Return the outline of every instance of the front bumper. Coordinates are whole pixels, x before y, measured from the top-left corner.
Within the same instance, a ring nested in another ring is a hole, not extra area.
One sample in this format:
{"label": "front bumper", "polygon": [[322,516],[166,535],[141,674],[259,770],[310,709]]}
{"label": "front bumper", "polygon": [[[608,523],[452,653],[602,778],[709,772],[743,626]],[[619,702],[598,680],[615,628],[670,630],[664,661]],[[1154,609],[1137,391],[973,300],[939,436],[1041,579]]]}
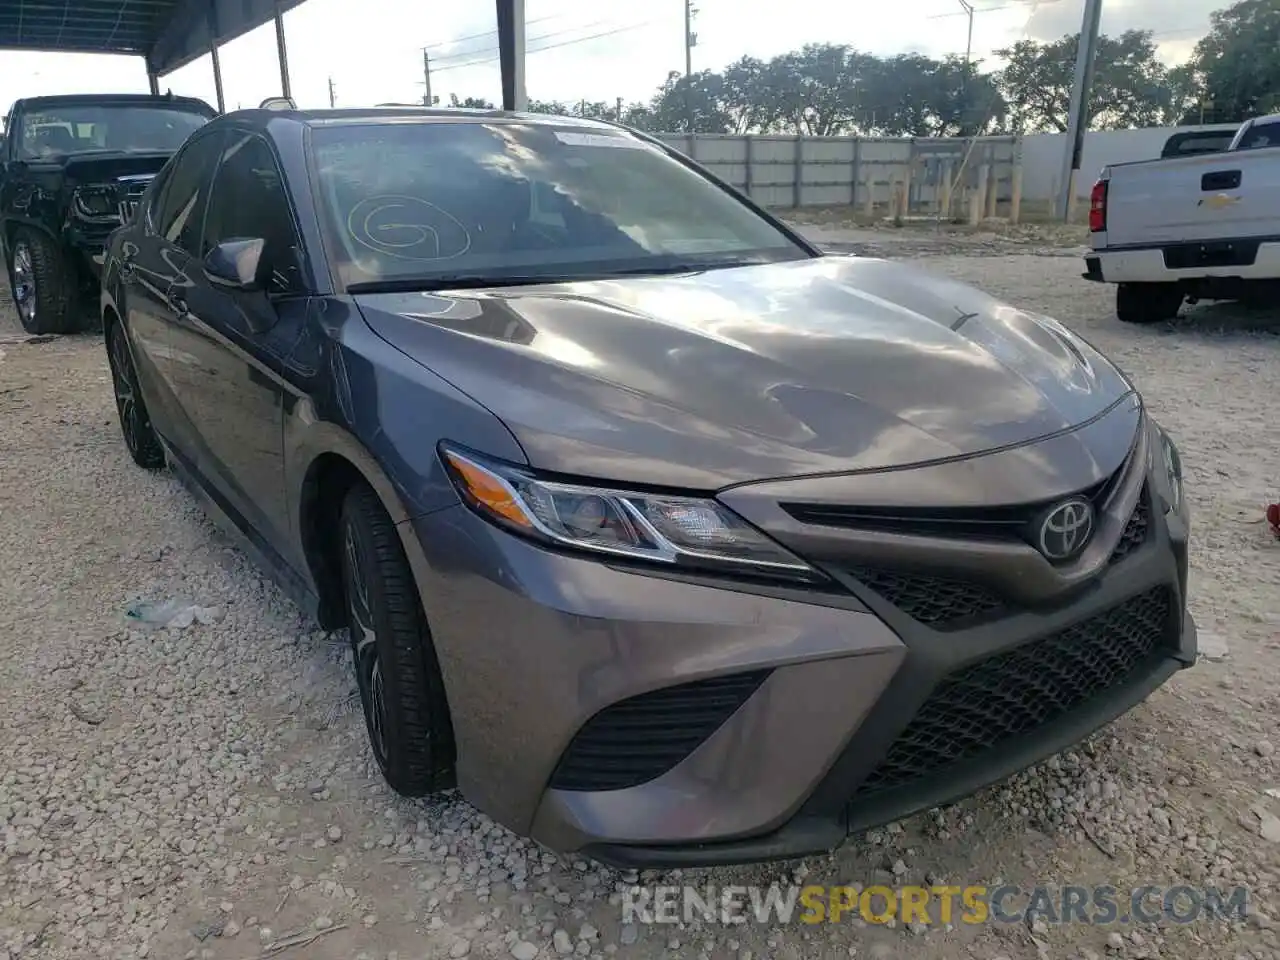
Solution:
{"label": "front bumper", "polygon": [[[960,798],[1069,746],[1141,701],[1196,656],[1196,627],[1185,610],[1187,555],[1185,518],[1163,516],[1140,467],[1134,468],[1145,511],[1140,541],[1128,537],[1138,506],[1096,536],[1117,538],[1097,573],[1055,600],[983,615],[963,630],[927,626],[831,567],[849,592],[814,594],[657,576],[547,551],[497,530],[460,506],[411,521],[426,562],[418,573],[449,697],[458,749],[458,784],[468,800],[498,821],[557,850],[582,852],[609,864],[638,867],[688,866],[776,859],[828,852],[854,832]],[[698,686],[711,678],[749,679],[704,737],[695,733],[710,703],[733,693]],[[627,782],[628,767],[665,751],[670,764],[642,782]],[[617,719],[609,735],[598,735],[597,718]],[[568,759],[576,757],[578,782],[565,774]],[[956,754],[939,763],[937,741]],[[671,753],[681,730],[693,736]],[[638,707],[619,719],[621,705]]]}

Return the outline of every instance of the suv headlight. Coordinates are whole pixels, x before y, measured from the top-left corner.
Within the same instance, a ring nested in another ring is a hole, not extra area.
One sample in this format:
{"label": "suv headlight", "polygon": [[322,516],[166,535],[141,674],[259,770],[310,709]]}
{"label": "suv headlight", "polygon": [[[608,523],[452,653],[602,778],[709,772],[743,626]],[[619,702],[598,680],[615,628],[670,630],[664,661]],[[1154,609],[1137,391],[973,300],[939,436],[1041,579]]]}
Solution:
{"label": "suv headlight", "polygon": [[90,186],[77,188],[73,196],[73,203],[76,214],[83,219],[97,221],[118,218],[118,209],[115,189],[108,187]]}
{"label": "suv headlight", "polygon": [[441,454],[452,481],[465,502],[482,517],[515,533],[559,547],[665,565],[790,580],[826,581],[820,573],[715,500],[659,494],[632,492],[540,479],[528,469],[494,461],[442,446]]}

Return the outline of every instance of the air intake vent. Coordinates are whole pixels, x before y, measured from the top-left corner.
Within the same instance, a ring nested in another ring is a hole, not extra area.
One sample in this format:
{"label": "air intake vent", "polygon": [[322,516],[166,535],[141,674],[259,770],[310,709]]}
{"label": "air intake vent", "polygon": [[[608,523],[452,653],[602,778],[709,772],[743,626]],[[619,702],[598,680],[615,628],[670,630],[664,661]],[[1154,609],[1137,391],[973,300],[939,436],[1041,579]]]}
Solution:
{"label": "air intake vent", "polygon": [[601,791],[625,789],[656,779],[685,759],[710,736],[760,687],[771,671],[765,670],[708,679],[654,691],[616,703],[593,716],[573,739],[552,776],[550,786],[555,789],[578,791]]}
{"label": "air intake vent", "polygon": [[1161,586],[1101,614],[1059,632],[965,667],[943,681],[892,745],[884,759],[860,787],[857,798],[922,779],[954,763],[975,757],[1020,735],[1029,733],[1123,682],[1159,652],[1170,631],[1174,606],[1169,590]]}

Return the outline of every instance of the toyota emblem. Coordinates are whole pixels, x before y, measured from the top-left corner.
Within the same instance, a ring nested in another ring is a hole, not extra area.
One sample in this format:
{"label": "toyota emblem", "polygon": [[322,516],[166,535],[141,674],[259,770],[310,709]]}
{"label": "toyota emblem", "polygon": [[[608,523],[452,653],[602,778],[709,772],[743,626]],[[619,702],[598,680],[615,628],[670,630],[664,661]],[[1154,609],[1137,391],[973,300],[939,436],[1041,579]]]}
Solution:
{"label": "toyota emblem", "polygon": [[1075,498],[1056,505],[1047,514],[1041,523],[1038,534],[1038,547],[1043,556],[1052,561],[1065,561],[1078,555],[1088,542],[1094,527],[1094,508],[1090,502],[1082,498]]}

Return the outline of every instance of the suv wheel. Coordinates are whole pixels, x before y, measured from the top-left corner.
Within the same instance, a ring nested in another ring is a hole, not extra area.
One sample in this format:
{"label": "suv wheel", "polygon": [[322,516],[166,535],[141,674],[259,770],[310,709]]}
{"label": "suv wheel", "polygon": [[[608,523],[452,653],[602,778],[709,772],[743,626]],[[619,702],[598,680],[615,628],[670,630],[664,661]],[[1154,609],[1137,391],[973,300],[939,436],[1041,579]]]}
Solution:
{"label": "suv wheel", "polygon": [[1116,301],[1116,311],[1118,319],[1125,323],[1148,324],[1176,319],[1185,295],[1176,283],[1121,283],[1117,286]]}
{"label": "suv wheel", "polygon": [[455,747],[443,682],[427,621],[397,531],[373,490],[362,483],[351,489],[344,500],[340,524],[341,565],[356,679],[374,757],[385,779],[398,794],[419,797],[453,786]]}
{"label": "suv wheel", "polygon": [[30,334],[70,333],[74,325],[71,307],[71,280],[66,271],[59,251],[53,240],[43,233],[28,229],[19,229],[15,235],[10,256],[9,270],[14,303],[23,328]]}
{"label": "suv wheel", "polygon": [[164,451],[152,426],[142,397],[125,330],[120,321],[111,322],[108,338],[108,357],[118,415],[125,443],[134,462],[147,469],[158,469],[165,464]]}

